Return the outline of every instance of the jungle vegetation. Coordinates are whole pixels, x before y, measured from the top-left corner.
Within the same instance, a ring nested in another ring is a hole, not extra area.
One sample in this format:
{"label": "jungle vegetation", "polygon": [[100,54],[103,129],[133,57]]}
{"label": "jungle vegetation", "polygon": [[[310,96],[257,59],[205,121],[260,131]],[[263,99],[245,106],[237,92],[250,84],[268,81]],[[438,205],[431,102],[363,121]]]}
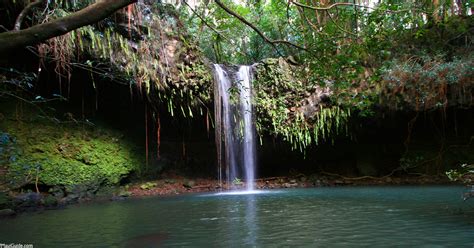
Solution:
{"label": "jungle vegetation", "polygon": [[30,94],[31,82],[42,72],[36,68],[9,68],[8,59],[20,50],[26,50],[41,68],[45,63],[54,65],[54,71],[62,84],[61,97],[67,97],[68,80],[77,67],[91,73],[91,84],[100,79],[112,80],[138,90],[149,103],[149,115],[159,120],[158,106],[165,106],[170,115],[188,118],[205,118],[212,127],[212,63],[243,64],[254,64],[256,122],[259,135],[272,135],[291,143],[293,148],[304,152],[309,146],[323,142],[332,142],[337,135],[350,135],[350,118],[369,118],[382,109],[419,112],[444,111],[449,107],[472,108],[474,89],[473,34],[472,1],[462,0],[365,1],[299,0],[275,0],[143,1],[123,0],[80,1],[64,0],[46,1],[4,0],[0,4],[0,46],[2,73],[1,97],[17,97],[33,102],[37,96]]}

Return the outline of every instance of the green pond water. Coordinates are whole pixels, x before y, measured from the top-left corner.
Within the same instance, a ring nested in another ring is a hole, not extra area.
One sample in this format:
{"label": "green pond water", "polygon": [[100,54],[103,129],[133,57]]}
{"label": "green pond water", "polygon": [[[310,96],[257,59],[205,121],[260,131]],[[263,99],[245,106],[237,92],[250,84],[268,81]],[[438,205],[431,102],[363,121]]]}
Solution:
{"label": "green pond water", "polygon": [[463,201],[461,195],[465,188],[461,187],[430,187],[354,187],[299,189],[268,191],[257,194],[233,195],[198,194],[161,198],[132,199],[118,202],[97,203],[73,206],[66,209],[24,214],[13,219],[0,219],[0,243],[28,243],[38,247],[258,247],[332,247],[336,246],[357,247],[384,247],[388,246],[417,247],[474,247],[474,199]]}

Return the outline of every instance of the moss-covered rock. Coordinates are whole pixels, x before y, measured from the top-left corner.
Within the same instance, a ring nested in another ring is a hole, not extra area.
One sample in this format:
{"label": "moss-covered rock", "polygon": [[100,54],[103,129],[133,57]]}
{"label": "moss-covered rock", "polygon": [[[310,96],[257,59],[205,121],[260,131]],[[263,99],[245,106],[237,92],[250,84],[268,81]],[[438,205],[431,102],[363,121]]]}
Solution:
{"label": "moss-covered rock", "polygon": [[57,124],[47,121],[25,121],[5,120],[0,123],[0,128],[8,134],[9,140],[15,140],[15,144],[10,144],[8,154],[3,154],[2,160],[6,162],[7,178],[11,187],[21,186],[28,184],[38,184],[48,186],[64,186],[68,189],[80,185],[86,186],[88,190],[103,185],[111,185],[119,183],[121,179],[127,176],[134,171],[138,171],[143,161],[139,156],[141,152],[132,144],[123,139],[120,134],[108,129],[72,124]]}

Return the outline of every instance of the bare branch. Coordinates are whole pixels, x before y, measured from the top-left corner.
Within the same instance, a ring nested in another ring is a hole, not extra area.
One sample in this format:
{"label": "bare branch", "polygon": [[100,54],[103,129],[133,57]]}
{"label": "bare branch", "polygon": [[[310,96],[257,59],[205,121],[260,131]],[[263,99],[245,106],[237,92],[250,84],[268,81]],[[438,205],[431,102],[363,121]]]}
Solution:
{"label": "bare branch", "polygon": [[[219,36],[225,40],[230,40],[224,33],[223,35],[223,31],[218,30],[206,21],[203,16],[202,16],[188,4],[188,2],[184,0],[183,2],[184,2],[188,7],[201,21],[203,23]],[[245,57],[249,55],[247,54],[246,54],[241,51],[237,51],[237,52]]]}
{"label": "bare branch", "polygon": [[207,22],[199,13],[190,6],[186,0],[183,1],[193,13],[195,15],[208,27],[217,34],[221,36],[224,36],[221,31],[218,30]]}
{"label": "bare branch", "polygon": [[[295,0],[289,0],[291,4],[292,3],[297,6],[318,11],[327,11],[333,8],[341,6],[347,6],[361,8],[376,10],[377,10],[377,7],[372,7],[359,4],[343,2],[335,3],[325,7],[319,7],[307,5],[299,2]],[[415,10],[413,8],[411,9],[391,10],[384,10],[384,12],[389,13],[398,13],[411,11]],[[420,9],[415,8],[415,9],[425,13],[430,13],[430,12]]]}
{"label": "bare branch", "polygon": [[21,25],[24,19],[29,13],[32,9],[39,7],[44,4],[48,0],[37,0],[33,2],[32,2],[25,7],[18,16],[15,22],[14,28],[13,30],[17,31],[21,29]]}
{"label": "bare branch", "polygon": [[305,8],[314,10],[323,11],[329,10],[335,7],[342,6],[351,6],[370,9],[375,9],[375,8],[358,4],[342,2],[338,3],[335,3],[325,7],[318,7],[314,6],[306,5],[297,1],[290,0],[290,3],[292,3],[296,5],[297,6]]}
{"label": "bare branch", "polygon": [[215,0],[215,3],[225,11],[229,14],[233,16],[252,29],[263,39],[274,47],[278,53],[280,53],[276,45],[277,44],[283,44],[291,46],[302,50],[306,50],[306,48],[285,40],[274,40],[264,35],[264,33],[251,23],[243,17],[238,14],[230,9],[226,6],[219,0]]}
{"label": "bare branch", "polygon": [[351,35],[357,37],[358,35],[352,32],[345,29],[338,24],[334,19],[329,11],[326,11],[328,15],[328,16],[333,23],[337,28],[343,32]]}

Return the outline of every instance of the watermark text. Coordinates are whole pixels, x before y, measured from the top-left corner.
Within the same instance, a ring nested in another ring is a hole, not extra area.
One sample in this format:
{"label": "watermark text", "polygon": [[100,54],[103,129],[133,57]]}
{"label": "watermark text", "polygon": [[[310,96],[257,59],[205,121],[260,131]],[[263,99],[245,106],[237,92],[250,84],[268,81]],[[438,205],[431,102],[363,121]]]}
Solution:
{"label": "watermark text", "polygon": [[33,244],[24,244],[12,243],[6,244],[4,243],[0,243],[0,248],[32,248],[34,247]]}

